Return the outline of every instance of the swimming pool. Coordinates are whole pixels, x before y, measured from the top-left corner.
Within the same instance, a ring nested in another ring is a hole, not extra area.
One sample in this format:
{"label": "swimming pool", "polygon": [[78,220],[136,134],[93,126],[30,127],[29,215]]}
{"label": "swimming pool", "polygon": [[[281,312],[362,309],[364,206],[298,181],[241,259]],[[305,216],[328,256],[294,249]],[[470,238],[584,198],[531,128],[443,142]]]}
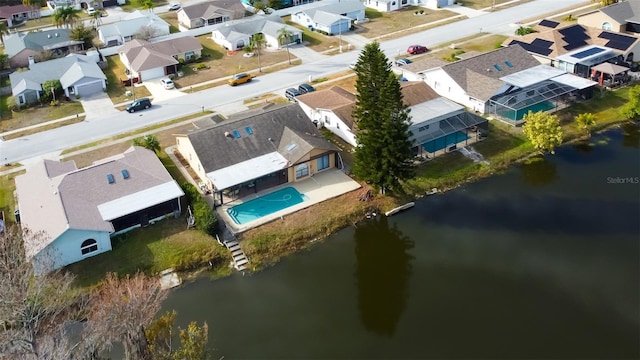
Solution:
{"label": "swimming pool", "polygon": [[466,133],[461,131],[457,131],[457,132],[441,137],[423,144],[424,149],[429,152],[434,153],[439,150],[445,149],[452,145],[456,144],[465,140],[469,139]]}
{"label": "swimming pool", "polygon": [[307,200],[305,196],[292,187],[287,187],[252,200],[237,205],[227,209],[227,213],[233,220],[237,224],[241,225],[295,205]]}

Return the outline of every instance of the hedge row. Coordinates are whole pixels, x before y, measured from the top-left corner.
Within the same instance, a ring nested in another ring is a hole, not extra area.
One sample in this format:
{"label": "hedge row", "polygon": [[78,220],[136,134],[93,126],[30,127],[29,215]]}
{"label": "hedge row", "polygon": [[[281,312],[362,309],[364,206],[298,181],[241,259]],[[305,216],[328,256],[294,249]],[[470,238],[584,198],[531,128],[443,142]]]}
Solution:
{"label": "hedge row", "polygon": [[196,228],[214,237],[217,229],[218,221],[216,213],[211,209],[198,190],[192,183],[183,183],[181,186],[186,195],[187,203],[191,205],[194,217],[195,217],[195,224]]}

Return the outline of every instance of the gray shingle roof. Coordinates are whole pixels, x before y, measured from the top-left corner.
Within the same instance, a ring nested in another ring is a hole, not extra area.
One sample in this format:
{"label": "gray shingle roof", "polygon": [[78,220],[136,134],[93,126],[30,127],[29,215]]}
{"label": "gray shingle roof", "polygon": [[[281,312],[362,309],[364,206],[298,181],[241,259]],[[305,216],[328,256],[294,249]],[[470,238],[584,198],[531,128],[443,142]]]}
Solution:
{"label": "gray shingle roof", "polygon": [[[102,161],[86,168],[76,169],[73,162],[62,163],[46,160],[29,169],[26,174],[16,177],[16,185],[23,224],[35,231],[46,231],[49,243],[54,240],[67,229],[80,229],[112,232],[113,228],[110,222],[103,220],[98,208],[99,205],[163,184],[174,181],[157,157],[152,151],[138,147],[131,147],[122,154]],[[27,250],[32,256],[49,244],[39,243],[37,244],[27,244]],[[113,174],[116,180],[112,185],[107,182],[107,174]],[[129,178],[124,180],[121,173],[124,168],[129,172]]]}
{"label": "gray shingle roof", "polygon": [[215,0],[213,1],[209,1],[201,2],[189,5],[183,6],[180,11],[183,11],[189,19],[201,18],[206,19],[217,17],[217,15],[225,15],[229,16],[233,19],[241,16],[246,11],[240,0]]}
{"label": "gray shingle roof", "polygon": [[124,37],[132,36],[139,32],[142,27],[150,27],[150,28],[166,30],[168,35],[169,24],[158,16],[154,14],[146,12],[144,13],[137,10],[120,21],[100,26],[99,30],[105,38],[106,37],[116,35],[120,35]]}
{"label": "gray shingle roof", "polygon": [[[338,150],[335,146],[325,140],[311,121],[297,104],[274,106],[233,116],[228,120],[212,127],[194,132],[187,135],[204,169],[207,173],[228,167],[244,161],[277,151],[294,165],[301,155],[298,151],[287,152],[286,148],[294,138],[301,149],[308,149],[315,148],[331,150]],[[234,130],[239,134],[239,138],[234,137]],[[247,127],[251,129],[252,135],[247,132]]]}
{"label": "gray shingle roof", "polygon": [[78,81],[84,78],[103,79],[107,78],[93,59],[85,55],[75,54],[71,54],[66,57],[55,59],[30,65],[30,69],[25,72],[15,72],[9,75],[12,86],[12,92],[14,96],[19,94],[28,89],[35,90],[41,90],[41,84],[48,80],[60,80],[62,87],[65,88],[73,85]]}
{"label": "gray shingle roof", "polygon": [[28,49],[36,51],[41,51],[49,49],[54,49],[60,47],[77,44],[82,44],[82,41],[75,41],[69,39],[70,29],[57,29],[38,31],[26,33],[21,33],[21,32],[5,37],[4,41],[5,45],[5,53],[11,58],[25,49]]}
{"label": "gray shingle roof", "polygon": [[226,38],[234,33],[245,34],[250,36],[257,33],[262,33],[277,38],[279,30],[284,27],[294,34],[302,33],[302,31],[295,27],[285,24],[279,15],[274,14],[270,15],[258,15],[233,22],[234,23],[229,22],[215,30]]}
{"label": "gray shingle roof", "polygon": [[[540,65],[537,60],[519,45],[512,45],[514,46],[505,47],[462,60],[447,64],[441,67],[451,78],[471,96],[484,101],[487,100],[505,83],[498,78],[508,75],[516,73],[526,69]],[[509,62],[512,66],[507,66],[505,62]],[[494,66],[499,65],[500,71]]]}
{"label": "gray shingle roof", "polygon": [[628,1],[623,1],[604,7],[599,10],[616,21],[623,24],[630,20],[637,22],[640,15],[640,1],[636,0],[630,0]]}

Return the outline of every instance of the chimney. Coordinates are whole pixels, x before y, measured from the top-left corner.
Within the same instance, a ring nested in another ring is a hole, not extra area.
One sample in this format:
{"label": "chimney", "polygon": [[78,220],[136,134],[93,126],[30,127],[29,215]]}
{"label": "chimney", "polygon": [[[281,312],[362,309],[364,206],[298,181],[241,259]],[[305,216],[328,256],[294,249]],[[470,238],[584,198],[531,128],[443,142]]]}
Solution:
{"label": "chimney", "polygon": [[30,66],[36,63],[35,62],[34,56],[28,56],[28,62],[29,66]]}

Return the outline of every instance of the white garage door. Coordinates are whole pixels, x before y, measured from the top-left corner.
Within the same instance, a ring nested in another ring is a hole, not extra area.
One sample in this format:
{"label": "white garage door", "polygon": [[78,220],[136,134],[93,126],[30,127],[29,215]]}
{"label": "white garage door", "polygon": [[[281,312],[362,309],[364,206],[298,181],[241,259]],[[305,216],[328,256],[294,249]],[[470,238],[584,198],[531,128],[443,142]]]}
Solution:
{"label": "white garage door", "polygon": [[163,67],[158,67],[160,68],[157,68],[141,71],[142,76],[142,80],[143,82],[154,79],[162,77],[165,75]]}
{"label": "white garage door", "polygon": [[83,97],[98,93],[103,91],[102,85],[102,81],[98,81],[96,82],[78,85],[76,87],[76,93],[82,97]]}

